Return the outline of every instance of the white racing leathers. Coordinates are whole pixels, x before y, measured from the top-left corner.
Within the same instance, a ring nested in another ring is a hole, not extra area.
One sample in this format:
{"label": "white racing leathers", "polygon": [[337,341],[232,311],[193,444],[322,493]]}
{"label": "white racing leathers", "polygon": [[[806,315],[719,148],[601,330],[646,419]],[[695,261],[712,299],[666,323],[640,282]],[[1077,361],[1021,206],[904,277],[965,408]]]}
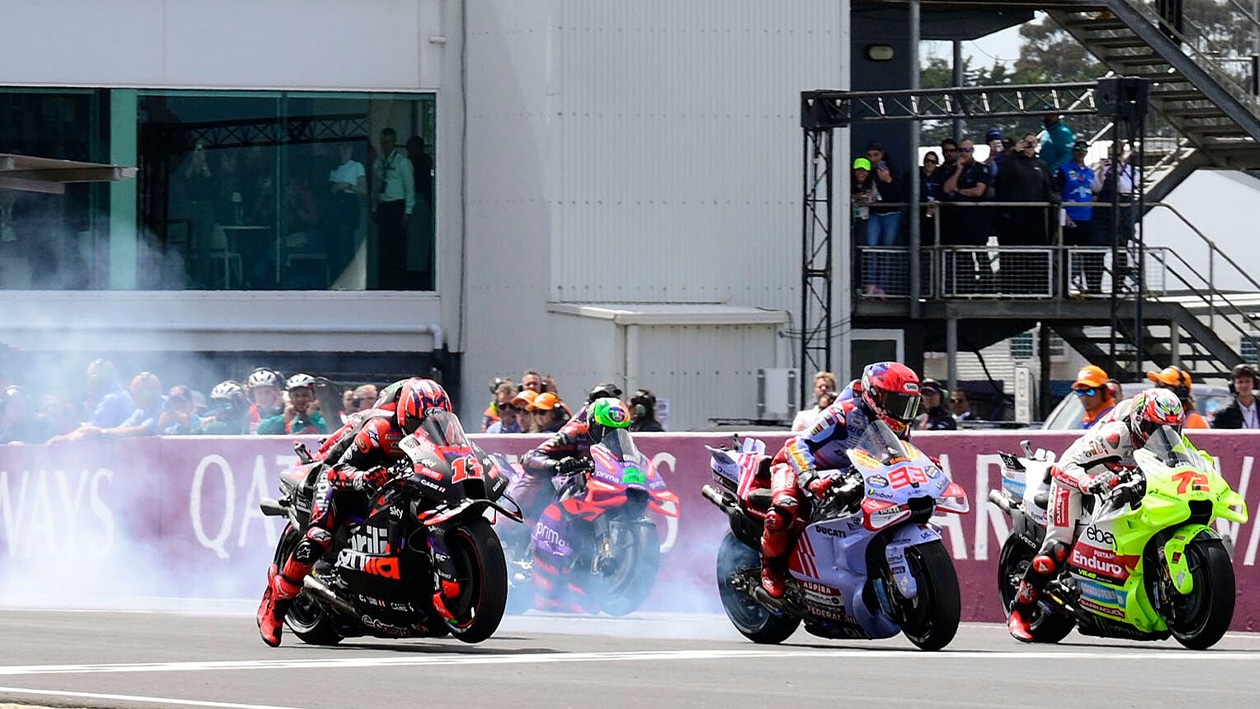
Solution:
{"label": "white racing leathers", "polygon": [[1050,550],[1057,541],[1070,547],[1076,522],[1081,515],[1082,495],[1090,493],[1091,482],[1101,473],[1135,467],[1134,441],[1128,425],[1122,420],[1111,420],[1090,430],[1067,449],[1052,472],[1047,533],[1042,550]]}

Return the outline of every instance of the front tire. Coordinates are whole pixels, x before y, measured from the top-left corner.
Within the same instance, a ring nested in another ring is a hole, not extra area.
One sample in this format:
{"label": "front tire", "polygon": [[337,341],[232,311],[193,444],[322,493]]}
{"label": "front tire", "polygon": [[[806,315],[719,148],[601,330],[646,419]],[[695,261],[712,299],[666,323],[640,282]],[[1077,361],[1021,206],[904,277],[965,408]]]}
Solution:
{"label": "front tire", "polygon": [[903,632],[913,644],[923,650],[936,651],[948,645],[956,635],[961,616],[961,601],[957,575],[951,558],[940,540],[906,548],[906,561],[918,585],[918,595],[912,600],[902,600],[905,611],[902,627]]}
{"label": "front tire", "polygon": [[731,580],[735,575],[751,569],[758,570],[761,565],[759,553],[738,540],[732,532],[727,531],[721,543],[717,559],[717,584],[722,603],[729,620],[739,632],[754,643],[763,644],[780,644],[794,634],[801,623],[800,619],[774,614],[746,593],[733,587]]}
{"label": "front tire", "polygon": [[1189,570],[1192,575],[1194,587],[1188,596],[1177,595],[1172,601],[1174,613],[1168,623],[1175,639],[1187,649],[1202,650],[1212,647],[1223,637],[1232,622],[1235,606],[1236,583],[1232,562],[1220,539],[1200,536],[1186,546]]}
{"label": "front tire", "polygon": [[608,568],[596,577],[598,589],[596,593],[602,610],[609,615],[624,616],[637,609],[646,601],[654,586],[660,566],[660,549],[656,526],[647,520],[635,523],[618,524],[609,530],[613,547],[611,556],[606,561]]}
{"label": "front tire", "polygon": [[447,531],[445,535],[447,551],[455,567],[455,574],[460,586],[459,596],[447,602],[447,607],[456,618],[449,627],[453,636],[466,643],[479,643],[489,638],[497,629],[504,615],[508,592],[508,581],[505,557],[500,541],[489,522],[482,518],[474,518]]}
{"label": "front tire", "polygon": [[[1011,534],[1003,545],[1000,554],[998,568],[998,587],[1003,607],[1008,613],[1013,603],[1020,584],[1037,550],[1032,548],[1016,534]],[[1057,643],[1065,638],[1075,626],[1075,619],[1047,613],[1038,605],[1034,605],[1030,619],[1030,629],[1034,643]]]}

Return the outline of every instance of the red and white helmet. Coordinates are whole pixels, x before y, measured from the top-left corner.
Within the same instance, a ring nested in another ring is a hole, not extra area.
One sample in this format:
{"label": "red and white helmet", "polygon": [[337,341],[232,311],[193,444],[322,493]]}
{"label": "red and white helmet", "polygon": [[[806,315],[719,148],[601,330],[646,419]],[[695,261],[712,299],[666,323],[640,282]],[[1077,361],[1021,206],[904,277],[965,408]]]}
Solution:
{"label": "red and white helmet", "polygon": [[882,362],[866,365],[861,380],[861,399],[874,415],[885,422],[896,434],[904,433],[916,416],[921,397],[919,376],[909,367],[897,362]]}
{"label": "red and white helmet", "polygon": [[415,431],[434,408],[449,412],[453,410],[449,397],[443,387],[433,380],[417,377],[405,381],[400,391],[396,411],[397,422],[404,433],[409,434]]}
{"label": "red and white helmet", "polygon": [[1162,426],[1170,426],[1179,433],[1185,422],[1185,412],[1180,400],[1172,390],[1167,389],[1152,388],[1143,391],[1134,397],[1127,421],[1128,425],[1137,445],[1142,446],[1147,442],[1152,434]]}

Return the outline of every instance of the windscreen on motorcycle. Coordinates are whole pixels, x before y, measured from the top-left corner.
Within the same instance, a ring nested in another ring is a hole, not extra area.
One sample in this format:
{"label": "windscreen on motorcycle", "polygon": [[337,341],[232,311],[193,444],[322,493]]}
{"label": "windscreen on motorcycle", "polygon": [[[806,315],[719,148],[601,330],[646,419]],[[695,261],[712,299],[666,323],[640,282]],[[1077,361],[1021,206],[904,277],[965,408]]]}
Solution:
{"label": "windscreen on motorcycle", "polygon": [[471,446],[456,414],[439,409],[434,409],[428,413],[420,428],[434,445],[440,447],[467,447]]}
{"label": "windscreen on motorcycle", "polygon": [[902,440],[881,419],[870,422],[856,443],[855,447],[861,449],[884,465],[888,465],[893,458],[907,458],[911,457]]}
{"label": "windscreen on motorcycle", "polygon": [[1203,463],[1193,448],[1186,445],[1180,432],[1175,427],[1165,425],[1157,428],[1150,434],[1144,449],[1153,454],[1162,462],[1170,468],[1187,467],[1202,467]]}
{"label": "windscreen on motorcycle", "polygon": [[617,460],[623,462],[630,462],[639,460],[641,454],[635,445],[628,429],[602,427],[604,431],[602,439],[592,442],[603,445]]}

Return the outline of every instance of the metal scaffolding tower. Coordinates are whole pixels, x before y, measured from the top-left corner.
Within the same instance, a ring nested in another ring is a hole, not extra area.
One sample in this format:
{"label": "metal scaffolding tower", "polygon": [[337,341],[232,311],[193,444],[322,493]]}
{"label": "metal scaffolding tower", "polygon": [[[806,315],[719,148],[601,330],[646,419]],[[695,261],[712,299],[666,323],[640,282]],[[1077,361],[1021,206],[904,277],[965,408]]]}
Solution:
{"label": "metal scaffolding tower", "polygon": [[[1141,169],[1149,80],[1138,78],[1105,78],[1096,82],[886,91],[807,91],[801,93],[801,123],[804,134],[803,146],[802,309],[800,323],[801,401],[805,401],[810,377],[804,373],[832,369],[833,314],[831,310],[834,270],[832,266],[835,207],[840,206],[842,216],[850,213],[849,195],[834,195],[833,130],[859,122],[906,120],[912,121],[1035,116],[1053,112],[1064,116],[1102,114],[1113,118],[1112,141],[1128,141],[1139,149],[1135,167]],[[1123,279],[1113,278],[1112,326],[1133,338],[1138,368],[1142,359],[1142,316],[1143,283],[1139,276],[1132,291],[1125,293]],[[909,280],[911,317],[917,317],[921,290],[920,259],[910,258]],[[1136,230],[1137,243],[1127,245],[1131,262],[1141,274],[1141,229]],[[1144,206],[1140,180],[1135,180],[1136,215],[1140,222]],[[920,252],[917,230],[911,231],[910,253]],[[1112,219],[1114,253],[1123,247],[1115,237],[1119,219]],[[1111,357],[1116,360],[1116,344],[1113,337]],[[1126,302],[1132,305],[1131,314],[1124,313]]]}

